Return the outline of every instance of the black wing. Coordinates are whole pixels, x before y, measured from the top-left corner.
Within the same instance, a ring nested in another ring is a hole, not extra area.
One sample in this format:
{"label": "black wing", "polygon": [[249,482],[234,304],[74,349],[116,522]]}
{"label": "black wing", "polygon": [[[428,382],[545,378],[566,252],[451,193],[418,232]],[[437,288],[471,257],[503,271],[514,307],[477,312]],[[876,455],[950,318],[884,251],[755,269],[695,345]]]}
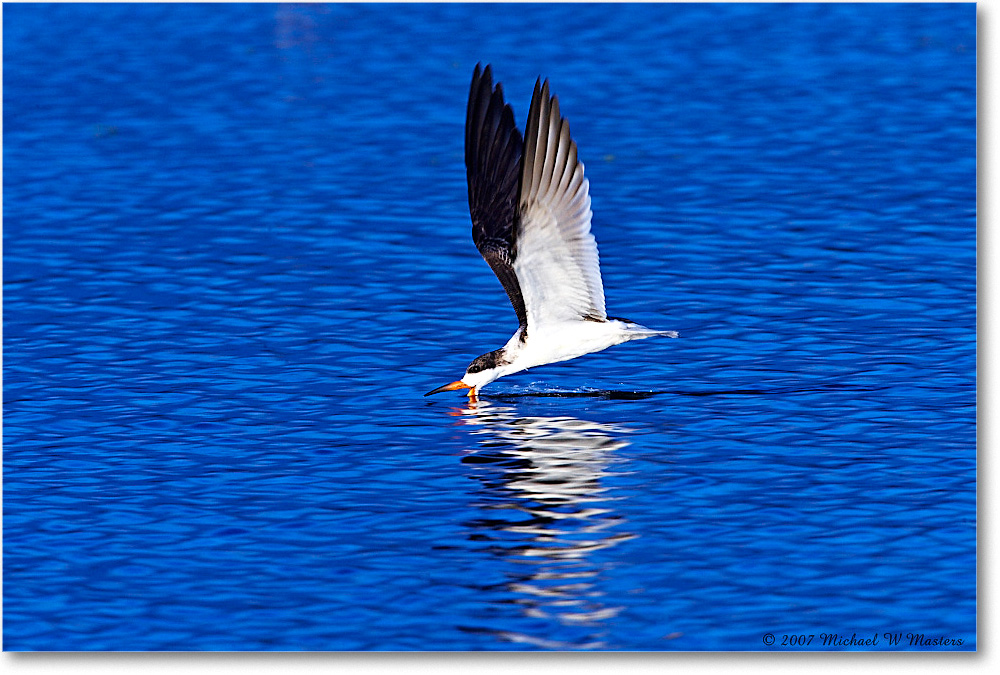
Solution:
{"label": "black wing", "polygon": [[515,217],[518,206],[523,144],[521,134],[516,128],[511,107],[505,104],[501,84],[493,88],[491,68],[488,64],[483,71],[477,63],[472,79],[467,111],[466,134],[466,160],[470,210],[473,227],[474,243],[505,289],[522,327],[527,327],[527,316],[522,292],[513,266],[517,232]]}

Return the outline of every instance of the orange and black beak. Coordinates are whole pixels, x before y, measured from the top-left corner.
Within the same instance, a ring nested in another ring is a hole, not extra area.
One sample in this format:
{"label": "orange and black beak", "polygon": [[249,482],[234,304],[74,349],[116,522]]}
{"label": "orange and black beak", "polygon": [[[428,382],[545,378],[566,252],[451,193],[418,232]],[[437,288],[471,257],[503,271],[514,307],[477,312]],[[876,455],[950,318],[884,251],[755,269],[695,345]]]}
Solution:
{"label": "orange and black beak", "polygon": [[423,396],[427,396],[446,391],[461,389],[472,389],[472,387],[459,380],[437,388]]}

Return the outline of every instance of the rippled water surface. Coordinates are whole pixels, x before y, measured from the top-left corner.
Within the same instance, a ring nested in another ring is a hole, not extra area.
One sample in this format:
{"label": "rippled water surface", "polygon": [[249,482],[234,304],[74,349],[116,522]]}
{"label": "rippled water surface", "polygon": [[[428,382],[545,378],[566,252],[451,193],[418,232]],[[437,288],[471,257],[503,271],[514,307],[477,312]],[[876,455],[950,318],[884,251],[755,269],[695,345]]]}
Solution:
{"label": "rippled water surface", "polygon": [[[820,634],[880,636],[874,649],[975,649],[975,6],[967,5],[856,6],[244,6],[7,5],[4,9],[4,428],[4,648],[10,650],[782,649],[782,635],[811,634],[821,650]],[[549,76],[587,165],[610,313],[682,334],[679,340],[648,340],[500,380],[473,406],[460,396],[421,394],[460,376],[473,357],[502,345],[517,325],[503,291],[471,244],[462,149],[467,87],[476,61],[492,62],[522,126],[535,76]],[[963,641],[960,645],[910,646],[906,633]]]}

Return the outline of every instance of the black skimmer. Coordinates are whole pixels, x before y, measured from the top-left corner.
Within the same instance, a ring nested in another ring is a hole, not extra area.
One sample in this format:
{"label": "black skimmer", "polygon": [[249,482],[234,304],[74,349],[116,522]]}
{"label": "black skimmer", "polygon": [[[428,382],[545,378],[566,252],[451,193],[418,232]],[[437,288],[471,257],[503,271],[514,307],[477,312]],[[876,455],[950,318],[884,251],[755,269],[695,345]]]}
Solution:
{"label": "black skimmer", "polygon": [[425,394],[466,388],[470,398],[476,398],[480,389],[498,378],[541,365],[568,360],[632,340],[657,336],[678,337],[678,332],[653,330],[631,321],[607,315],[596,242],[591,230],[589,186],[566,120],[560,115],[558,97],[549,95],[548,81],[536,80],[523,140],[515,124],[512,108],[505,103],[501,84],[493,86],[491,68],[477,65],[473,74],[467,110],[465,147],[469,198],[474,243],[505,289],[519,321],[518,329],[504,347],[475,358],[462,378]]}

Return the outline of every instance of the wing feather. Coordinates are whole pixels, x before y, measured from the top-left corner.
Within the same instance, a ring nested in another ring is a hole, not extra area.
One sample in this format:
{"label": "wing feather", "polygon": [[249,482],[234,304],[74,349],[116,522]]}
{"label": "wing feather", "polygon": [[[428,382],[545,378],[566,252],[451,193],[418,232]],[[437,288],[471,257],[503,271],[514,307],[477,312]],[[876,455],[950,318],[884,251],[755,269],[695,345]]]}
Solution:
{"label": "wing feather", "polygon": [[524,155],[516,223],[515,252],[513,264],[525,302],[528,328],[550,322],[586,319],[604,321],[607,317],[596,242],[591,232],[591,216],[589,186],[566,120],[560,114],[558,98],[549,95],[549,84],[536,81],[524,137]]}
{"label": "wing feather", "polygon": [[511,107],[505,104],[501,84],[493,85],[490,65],[483,69],[477,64],[473,75],[467,109],[466,134],[466,161],[470,212],[473,225],[473,240],[478,250],[494,272],[507,293],[521,326],[527,326],[525,303],[514,265],[518,230],[515,224],[522,164],[523,142],[515,124]]}

